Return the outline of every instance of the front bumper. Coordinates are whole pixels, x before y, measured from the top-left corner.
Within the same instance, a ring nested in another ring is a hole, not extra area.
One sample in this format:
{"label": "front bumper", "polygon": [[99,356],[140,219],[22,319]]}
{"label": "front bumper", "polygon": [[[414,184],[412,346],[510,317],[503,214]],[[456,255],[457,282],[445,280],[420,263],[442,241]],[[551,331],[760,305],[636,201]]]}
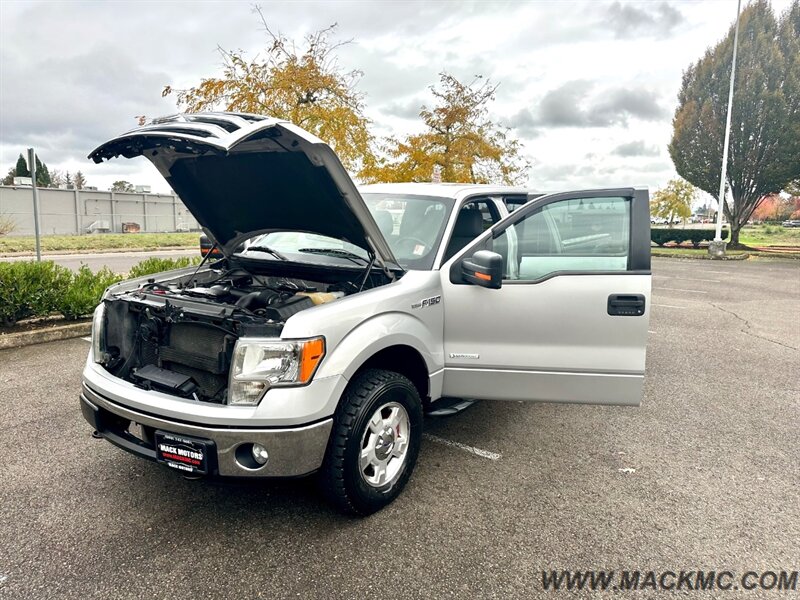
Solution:
{"label": "front bumper", "polygon": [[[309,425],[287,428],[239,427],[214,426],[208,427],[163,418],[127,408],[107,398],[84,383],[80,397],[81,411],[88,422],[107,440],[125,450],[144,458],[155,460],[156,456],[153,435],[156,430],[209,440],[215,444],[216,457],[212,457],[210,474],[228,477],[288,477],[305,475],[317,470],[323,461],[332,425],[331,417]],[[239,445],[257,443],[265,447],[270,455],[267,464],[253,469],[237,460],[236,451]],[[131,424],[138,424],[139,436],[133,433]]]}

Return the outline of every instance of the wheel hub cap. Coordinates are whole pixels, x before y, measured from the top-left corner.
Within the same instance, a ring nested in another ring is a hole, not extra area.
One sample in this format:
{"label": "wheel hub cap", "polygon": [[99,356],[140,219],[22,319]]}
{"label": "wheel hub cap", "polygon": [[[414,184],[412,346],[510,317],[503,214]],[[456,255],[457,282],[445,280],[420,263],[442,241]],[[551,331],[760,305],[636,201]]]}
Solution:
{"label": "wheel hub cap", "polygon": [[394,446],[396,434],[391,428],[386,428],[377,438],[375,450],[376,457],[380,460],[385,460],[390,454]]}
{"label": "wheel hub cap", "polygon": [[382,487],[395,481],[401,475],[406,459],[410,429],[410,420],[407,412],[402,405],[396,402],[389,402],[379,407],[370,418],[362,439],[359,466],[362,478],[369,485],[373,487]]}

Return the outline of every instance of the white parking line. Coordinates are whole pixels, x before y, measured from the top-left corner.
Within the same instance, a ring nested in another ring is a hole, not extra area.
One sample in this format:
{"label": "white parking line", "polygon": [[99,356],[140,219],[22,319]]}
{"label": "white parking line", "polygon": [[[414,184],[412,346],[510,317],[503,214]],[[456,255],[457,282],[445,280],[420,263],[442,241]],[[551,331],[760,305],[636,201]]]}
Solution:
{"label": "white parking line", "polygon": [[693,281],[697,281],[715,283],[721,283],[721,281],[712,279],[696,278],[678,277],[674,277],[674,279],[678,280]]}
{"label": "white parking line", "polygon": [[459,449],[474,455],[494,461],[501,459],[501,454],[466,445],[461,443],[441,438],[440,437],[425,433],[423,437],[428,440]]}
{"label": "white parking line", "polygon": [[653,289],[662,290],[667,290],[684,292],[693,293],[707,294],[708,292],[706,291],[686,289],[679,288],[665,287],[658,287]]}
{"label": "white parking line", "polygon": [[[673,279],[676,281],[701,281],[705,283],[722,283],[722,281],[718,279],[704,279],[701,277],[674,277],[671,275],[653,275],[653,279]],[[663,283],[669,283],[668,281]]]}
{"label": "white parking line", "polygon": [[684,309],[687,307],[681,306],[669,305],[665,304],[661,304],[653,303],[652,305],[654,306],[670,308],[680,309]]}
{"label": "white parking line", "polygon": [[92,339],[89,335],[89,337],[84,337],[80,338],[84,341],[89,342],[93,341],[92,340]]}
{"label": "white parking line", "polygon": [[686,277],[675,276],[657,275],[653,275],[652,278],[670,279],[688,281],[696,281],[716,283],[721,283],[721,281],[719,280],[700,278]]}

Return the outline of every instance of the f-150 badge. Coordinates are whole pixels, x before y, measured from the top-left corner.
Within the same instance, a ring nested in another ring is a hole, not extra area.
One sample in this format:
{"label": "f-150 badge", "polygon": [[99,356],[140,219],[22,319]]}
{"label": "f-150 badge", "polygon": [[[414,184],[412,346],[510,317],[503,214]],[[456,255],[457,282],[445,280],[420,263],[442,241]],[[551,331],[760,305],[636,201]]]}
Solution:
{"label": "f-150 badge", "polygon": [[441,302],[441,295],[437,295],[432,297],[423,299],[419,302],[412,304],[411,308],[414,309],[428,307],[433,306]]}

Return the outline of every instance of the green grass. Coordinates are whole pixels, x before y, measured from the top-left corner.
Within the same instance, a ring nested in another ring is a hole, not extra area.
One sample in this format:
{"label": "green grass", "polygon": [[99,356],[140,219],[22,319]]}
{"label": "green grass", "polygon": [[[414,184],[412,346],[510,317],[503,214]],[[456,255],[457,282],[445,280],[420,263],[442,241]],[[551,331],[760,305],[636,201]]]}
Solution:
{"label": "green grass", "polygon": [[[94,234],[75,236],[50,235],[41,237],[43,251],[91,251],[114,250],[152,250],[162,248],[199,247],[199,233],[191,233],[149,233],[127,234]],[[800,228],[785,228],[779,225],[759,225],[742,228],[740,235],[740,242],[748,246],[797,246],[800,252]],[[1,236],[0,241],[0,253],[31,253],[35,251],[35,241],[33,236]],[[705,252],[705,250],[682,249],[662,249],[673,253],[685,250],[690,253],[697,252]]]}
{"label": "green grass", "polygon": [[800,228],[787,228],[783,227],[779,224],[770,224],[766,225],[747,226],[741,229],[740,234],[740,243],[749,246],[797,246],[800,252]]}
{"label": "green grass", "polygon": [[[651,255],[661,257],[706,258],[710,258],[708,254],[708,248],[695,249],[691,248],[661,247],[651,247]],[[726,250],[726,256],[733,257],[747,255],[751,258],[782,259],[800,259],[800,246],[797,252],[768,252],[748,250]]]}
{"label": "green grass", "polygon": [[[43,251],[89,251],[122,249],[127,250],[150,250],[162,248],[189,247],[199,247],[199,232],[189,233],[142,233],[120,234],[91,234],[76,236],[57,235],[41,236],[41,246]],[[4,235],[0,240],[0,253],[29,252],[35,252],[35,238],[31,236],[9,237]]]}

